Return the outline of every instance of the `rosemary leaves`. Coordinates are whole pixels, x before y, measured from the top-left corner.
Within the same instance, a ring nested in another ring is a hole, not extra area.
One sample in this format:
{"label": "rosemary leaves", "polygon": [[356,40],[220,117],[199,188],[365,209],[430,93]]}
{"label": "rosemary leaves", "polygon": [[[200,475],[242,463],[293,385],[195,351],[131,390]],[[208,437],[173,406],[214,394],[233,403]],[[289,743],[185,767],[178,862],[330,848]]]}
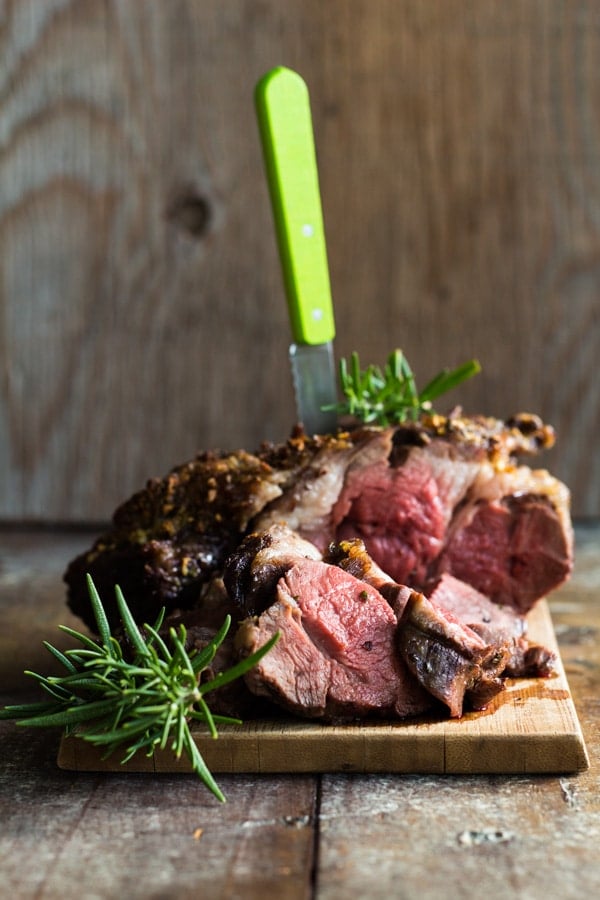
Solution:
{"label": "rosemary leaves", "polygon": [[479,372],[481,368],[477,360],[472,360],[452,370],[445,369],[432,379],[422,391],[417,390],[413,373],[402,351],[396,349],[389,356],[383,371],[377,365],[369,365],[364,371],[360,367],[359,357],[356,351],[352,353],[350,364],[342,357],[339,367],[341,389],[345,399],[340,403],[326,408],[335,410],[338,414],[351,416],[367,424],[388,425],[399,424],[406,421],[416,421],[424,412],[432,412],[432,401]]}
{"label": "rosemary leaves", "polygon": [[178,630],[171,629],[166,640],[159,634],[164,612],[153,626],[145,625],[140,629],[134,620],[120,589],[116,587],[116,599],[125,633],[133,649],[131,657],[126,658],[121,645],[112,634],[101,600],[90,576],[87,577],[88,589],[99,635],[99,641],[66,626],[58,626],[78,641],[82,647],[62,651],[45,641],[45,646],[67,671],[64,675],[47,677],[27,671],[53,699],[33,704],[8,706],[0,711],[0,719],[19,719],[19,724],[40,727],[63,726],[67,733],[104,748],[106,756],[124,746],[124,763],[140,750],[151,756],[155,749],[170,746],[177,757],[187,753],[193,770],[220,801],[226,800],[207,767],[190,730],[190,722],[199,721],[205,724],[214,739],[218,736],[217,725],[225,723],[239,724],[239,720],[212,714],[205,698],[208,693],[238,678],[255,665],[271,648],[278,638],[278,634],[252,655],[206,681],[200,678],[210,665],[230,626],[230,616],[226,617],[221,629],[202,650],[186,650],[186,628],[181,624]]}

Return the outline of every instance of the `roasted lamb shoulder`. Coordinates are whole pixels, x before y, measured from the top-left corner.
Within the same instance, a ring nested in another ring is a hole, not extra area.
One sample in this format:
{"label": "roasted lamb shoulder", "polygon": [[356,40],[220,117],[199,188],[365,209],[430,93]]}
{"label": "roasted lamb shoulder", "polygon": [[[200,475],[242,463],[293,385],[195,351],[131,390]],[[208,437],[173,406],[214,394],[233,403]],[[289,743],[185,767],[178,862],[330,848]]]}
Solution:
{"label": "roasted lamb shoulder", "polygon": [[[456,416],[428,416],[417,422],[389,428],[362,428],[333,435],[309,437],[297,429],[286,443],[263,445],[257,452],[205,453],[172,471],[163,479],[154,479],[115,512],[111,526],[88,551],[73,561],[65,574],[70,609],[94,628],[84,577],[89,571],[106,601],[110,620],[117,618],[111,601],[115,583],[121,585],[138,621],[152,621],[159,609],[194,609],[205,585],[224,572],[225,562],[250,532],[267,533],[281,522],[324,554],[331,543],[361,538],[372,561],[394,582],[423,592],[444,573],[452,574],[502,605],[511,605],[521,614],[568,576],[573,562],[568,489],[545,471],[519,464],[519,457],[535,454],[553,443],[553,431],[536,417],[523,414],[505,422],[485,417]],[[246,601],[248,612],[260,590],[260,578]]]}

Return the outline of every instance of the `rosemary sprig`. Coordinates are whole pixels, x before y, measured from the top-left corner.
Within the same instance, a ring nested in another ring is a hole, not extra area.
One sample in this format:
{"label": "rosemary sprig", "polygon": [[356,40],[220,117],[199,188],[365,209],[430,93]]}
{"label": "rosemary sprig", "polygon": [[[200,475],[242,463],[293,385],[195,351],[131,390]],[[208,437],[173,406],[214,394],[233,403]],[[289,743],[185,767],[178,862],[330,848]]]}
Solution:
{"label": "rosemary sprig", "polygon": [[164,610],[153,626],[138,627],[120,589],[116,587],[116,598],[123,627],[133,649],[132,658],[125,658],[121,645],[112,634],[101,600],[92,580],[88,574],[88,589],[99,635],[99,641],[66,626],[58,626],[83,646],[63,652],[45,641],[46,649],[66,668],[66,674],[59,676],[43,676],[26,670],[51,697],[50,701],[5,707],[0,713],[0,719],[17,719],[21,725],[43,727],[64,726],[65,732],[105,748],[105,758],[124,745],[123,763],[142,750],[151,756],[155,748],[165,749],[169,743],[178,759],[185,750],[195,773],[222,803],[225,798],[205,763],[190,730],[190,721],[204,721],[214,739],[218,736],[217,724],[240,724],[240,720],[211,714],[205,695],[238,678],[255,665],[271,648],[278,638],[278,633],[255,653],[206,681],[200,680],[228,632],[231,620],[228,615],[220,630],[204,649],[186,651],[186,629],[182,624],[177,631],[171,627],[167,641],[159,634]]}
{"label": "rosemary sprig", "polygon": [[416,421],[423,413],[432,412],[432,401],[479,372],[481,368],[477,360],[472,360],[452,370],[445,369],[432,379],[422,391],[417,390],[414,375],[402,351],[396,349],[389,356],[383,371],[377,365],[369,365],[364,371],[360,367],[359,355],[352,352],[350,366],[343,357],[339,365],[340,384],[345,401],[325,408],[343,415],[349,415],[368,424],[388,425],[399,424],[406,421]]}

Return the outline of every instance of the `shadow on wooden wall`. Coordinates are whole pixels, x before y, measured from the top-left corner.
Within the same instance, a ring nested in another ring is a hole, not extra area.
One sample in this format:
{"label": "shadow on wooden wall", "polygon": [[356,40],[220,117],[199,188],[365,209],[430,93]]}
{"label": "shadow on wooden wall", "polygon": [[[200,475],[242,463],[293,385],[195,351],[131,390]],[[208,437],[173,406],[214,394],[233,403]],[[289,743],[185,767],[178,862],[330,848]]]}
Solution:
{"label": "shadow on wooden wall", "polygon": [[286,354],[290,336],[252,102],[253,84],[268,68],[283,63],[302,72],[311,90],[338,331],[335,352],[381,363],[393,347],[403,348],[421,380],[476,355],[484,372],[448,402],[501,417],[523,409],[538,412],[559,431],[558,447],[540,461],[572,487],[576,515],[600,514],[599,420],[600,166],[600,23],[594,3],[401,0],[296,1],[208,0],[161,3],[24,0],[4,7],[0,33],[0,472],[0,518],[99,521],[143,482],[207,447],[255,447],[263,438],[284,439],[295,420]]}

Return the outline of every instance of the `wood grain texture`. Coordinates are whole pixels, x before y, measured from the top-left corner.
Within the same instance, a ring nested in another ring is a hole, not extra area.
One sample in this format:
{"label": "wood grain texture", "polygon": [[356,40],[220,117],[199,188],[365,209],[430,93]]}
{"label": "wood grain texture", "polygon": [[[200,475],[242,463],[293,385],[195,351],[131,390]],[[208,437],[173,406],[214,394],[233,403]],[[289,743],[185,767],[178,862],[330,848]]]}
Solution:
{"label": "wood grain texture", "polygon": [[[414,897],[435,900],[443,896],[503,900],[514,897],[562,900],[597,896],[600,888],[598,853],[600,810],[600,603],[600,523],[577,526],[576,568],[571,580],[551,597],[550,606],[564,664],[590,756],[590,769],[578,775],[457,776],[360,774],[304,775],[221,775],[219,781],[229,801],[222,807],[192,776],[67,772],[55,766],[60,734],[21,729],[12,722],[0,722],[0,868],[4,893],[22,900],[57,900],[166,897],[177,900],[206,896],[219,900],[264,898],[266,892],[292,900],[336,900],[340,897]],[[56,640],[55,621],[66,621],[61,571],[73,552],[89,543],[89,535],[53,530],[33,531],[0,529],[0,704],[27,700],[23,667],[32,664],[45,671],[36,646],[40,639]],[[7,663],[5,649],[13,642],[18,649]]]}
{"label": "wood grain texture", "polygon": [[285,438],[293,421],[292,392],[287,363],[289,332],[251,98],[254,83],[266,69],[282,62],[302,72],[311,90],[338,329],[337,356],[358,350],[364,360],[382,362],[394,345],[403,347],[422,381],[441,367],[479,356],[484,373],[453,397],[468,408],[505,416],[523,408],[537,411],[559,431],[558,446],[541,462],[570,484],[579,516],[600,511],[599,423],[600,161],[600,25],[593,0],[531,2],[480,0],[350,0],[342,2],[254,0],[143,0],[6,0],[0,20],[0,518],[102,521],[125,496],[203,447],[254,447],[263,439]]}
{"label": "wood grain texture", "polygon": [[42,896],[48,900],[64,900],[161,897],[178,900],[206,897],[225,900],[236,897],[257,900],[270,893],[286,900],[308,900],[311,896],[311,869],[313,861],[316,787],[313,776],[261,779],[241,776],[226,783],[228,802],[220,808],[194,776],[167,776],[160,782],[143,775],[98,776],[56,772],[46,736],[33,735],[24,745],[20,734],[7,732],[0,722],[0,758],[3,762],[0,777],[3,819],[0,837],[0,861],[4,893],[28,900]]}

